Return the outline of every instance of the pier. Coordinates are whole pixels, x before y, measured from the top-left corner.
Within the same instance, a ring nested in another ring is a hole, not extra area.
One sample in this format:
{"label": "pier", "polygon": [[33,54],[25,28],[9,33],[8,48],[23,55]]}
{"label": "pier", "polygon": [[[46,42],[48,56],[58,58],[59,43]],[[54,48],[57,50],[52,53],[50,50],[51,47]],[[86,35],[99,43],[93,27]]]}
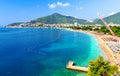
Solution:
{"label": "pier", "polygon": [[68,70],[80,71],[84,72],[88,72],[88,68],[84,67],[76,66],[74,66],[74,62],[73,61],[69,61],[66,67]]}

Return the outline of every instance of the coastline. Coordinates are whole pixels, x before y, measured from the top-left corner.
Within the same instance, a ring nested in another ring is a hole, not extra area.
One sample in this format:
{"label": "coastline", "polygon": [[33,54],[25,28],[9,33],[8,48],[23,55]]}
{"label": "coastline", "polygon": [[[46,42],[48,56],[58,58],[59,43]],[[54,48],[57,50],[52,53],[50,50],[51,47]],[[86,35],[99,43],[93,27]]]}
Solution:
{"label": "coastline", "polygon": [[112,65],[116,64],[116,59],[115,59],[113,51],[107,46],[104,40],[103,41],[101,37],[105,36],[107,35],[102,34],[104,35],[99,35],[98,33],[91,31],[86,31],[78,30],[74,30],[70,28],[67,28],[67,30],[72,31],[85,33],[93,36],[98,40],[99,45],[102,50],[100,50],[104,52],[106,56],[108,61],[112,64],[114,64]]}
{"label": "coastline", "polygon": [[[102,34],[102,35],[97,33],[93,31],[86,31],[80,30],[76,30],[69,28],[56,28],[59,29],[64,29],[70,31],[80,32],[83,33],[91,35],[96,38],[98,42],[100,47],[102,50],[101,51],[105,53],[106,56],[108,61],[112,64],[114,64],[112,65],[116,64],[116,61],[118,60],[115,59],[113,51],[106,45],[106,43],[102,38],[102,37],[109,36],[109,35]],[[29,28],[33,28],[35,27],[31,27]],[[41,27],[39,27],[39,28],[43,28]],[[119,60],[120,62],[120,59]],[[38,28],[38,27],[37,27],[37,28]]]}

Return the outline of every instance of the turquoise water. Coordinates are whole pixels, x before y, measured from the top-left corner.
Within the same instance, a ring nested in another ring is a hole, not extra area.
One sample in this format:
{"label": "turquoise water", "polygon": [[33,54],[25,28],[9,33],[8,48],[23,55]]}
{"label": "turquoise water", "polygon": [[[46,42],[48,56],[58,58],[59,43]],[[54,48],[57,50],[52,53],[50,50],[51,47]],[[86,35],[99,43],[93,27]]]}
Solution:
{"label": "turquoise water", "polygon": [[59,29],[55,29],[45,28],[47,29],[39,28],[18,28],[14,29],[6,28],[1,28],[0,31],[0,72],[0,76],[85,76],[85,73],[66,70],[66,65],[70,60],[74,61],[76,65],[85,66],[87,67],[89,62],[89,60],[93,60],[97,58],[98,58],[99,55],[104,55],[101,50],[96,39],[93,36],[82,33],[70,31]]}

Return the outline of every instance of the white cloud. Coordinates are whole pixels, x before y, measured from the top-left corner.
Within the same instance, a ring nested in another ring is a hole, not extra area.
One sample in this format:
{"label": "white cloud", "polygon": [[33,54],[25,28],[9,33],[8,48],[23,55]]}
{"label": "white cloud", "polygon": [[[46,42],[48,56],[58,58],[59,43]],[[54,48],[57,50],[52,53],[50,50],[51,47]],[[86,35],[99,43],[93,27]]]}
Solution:
{"label": "white cloud", "polygon": [[80,10],[83,10],[83,7],[79,7]]}
{"label": "white cloud", "polygon": [[112,15],[116,14],[116,12],[112,12],[108,15]]}
{"label": "white cloud", "polygon": [[65,7],[70,6],[70,3],[66,3],[58,2],[56,3],[48,4],[49,8],[53,9],[54,8],[59,7],[57,6]]}
{"label": "white cloud", "polygon": [[67,13],[66,16],[69,16]]}
{"label": "white cloud", "polygon": [[57,7],[58,6],[54,3],[52,4],[48,4],[49,8],[51,8],[52,9]]}
{"label": "white cloud", "polygon": [[83,7],[76,7],[77,10],[83,10]]}
{"label": "white cloud", "polygon": [[65,7],[70,6],[70,3],[67,3],[57,2],[57,5],[60,6]]}
{"label": "white cloud", "polygon": [[77,18],[79,17],[75,16],[73,17]]}

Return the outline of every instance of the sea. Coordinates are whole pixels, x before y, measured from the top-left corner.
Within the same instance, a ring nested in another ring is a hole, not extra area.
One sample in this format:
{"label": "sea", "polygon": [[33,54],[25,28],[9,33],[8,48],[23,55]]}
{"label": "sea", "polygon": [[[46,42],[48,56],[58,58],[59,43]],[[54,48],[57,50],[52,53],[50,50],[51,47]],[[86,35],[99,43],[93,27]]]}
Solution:
{"label": "sea", "polygon": [[79,66],[88,67],[90,60],[94,60],[98,58],[101,54],[101,56],[105,56],[105,55],[100,47],[96,38],[90,35],[83,33],[72,31],[67,30],[63,29],[45,28],[0,28],[0,76],[86,76],[86,73],[82,72],[75,71],[69,70],[66,69],[66,66],[69,61],[74,61],[75,65]]}

